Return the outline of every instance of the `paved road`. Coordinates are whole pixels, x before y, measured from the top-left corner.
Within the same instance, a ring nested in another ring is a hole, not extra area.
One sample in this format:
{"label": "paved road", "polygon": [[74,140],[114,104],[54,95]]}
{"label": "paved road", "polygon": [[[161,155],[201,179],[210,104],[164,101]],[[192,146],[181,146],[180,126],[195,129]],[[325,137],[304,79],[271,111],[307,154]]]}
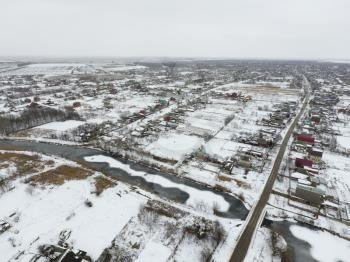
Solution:
{"label": "paved road", "polygon": [[307,92],[301,109],[288,130],[283,140],[279,151],[276,158],[272,169],[269,177],[266,183],[263,191],[260,198],[257,203],[254,210],[250,211],[253,212],[248,218],[249,220],[236,245],[232,255],[231,254],[230,262],[243,262],[249,248],[255,232],[258,229],[260,220],[270,195],[282,161],[286,149],[288,144],[289,139],[294,129],[300,118],[303,114],[307,106],[309,99],[309,83],[306,78],[304,78],[306,89],[307,87]]}

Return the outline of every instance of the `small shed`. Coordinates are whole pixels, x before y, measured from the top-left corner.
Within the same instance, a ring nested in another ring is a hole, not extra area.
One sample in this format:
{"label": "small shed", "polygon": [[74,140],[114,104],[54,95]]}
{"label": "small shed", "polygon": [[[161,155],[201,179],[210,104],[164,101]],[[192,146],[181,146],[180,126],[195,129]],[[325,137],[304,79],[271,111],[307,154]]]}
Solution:
{"label": "small shed", "polygon": [[237,163],[238,166],[245,168],[250,168],[252,167],[252,163],[249,161],[239,160]]}
{"label": "small shed", "polygon": [[319,170],[317,168],[313,168],[308,166],[305,166],[304,169],[306,170],[307,174],[314,175],[315,175],[319,174]]}
{"label": "small shed", "polygon": [[323,150],[322,149],[313,147],[312,149],[311,147],[310,153],[309,151],[310,155],[317,157],[322,158],[323,154]]}
{"label": "small shed", "polygon": [[167,106],[168,105],[168,101],[167,101],[164,99],[159,99],[159,103],[163,106]]}
{"label": "small shed", "polygon": [[166,115],[163,117],[164,121],[168,122],[172,120],[172,117],[168,115]]}
{"label": "small shed", "polygon": [[77,101],[73,103],[73,108],[77,108],[81,106],[81,103],[78,101]]}
{"label": "small shed", "polygon": [[319,184],[326,185],[327,183],[327,181],[323,178],[319,176],[311,176],[309,177],[310,181],[314,184],[313,185],[317,186],[315,185],[321,185]]}
{"label": "small shed", "polygon": [[317,124],[319,124],[321,119],[320,116],[321,115],[312,115],[311,117],[311,121],[312,121]]}

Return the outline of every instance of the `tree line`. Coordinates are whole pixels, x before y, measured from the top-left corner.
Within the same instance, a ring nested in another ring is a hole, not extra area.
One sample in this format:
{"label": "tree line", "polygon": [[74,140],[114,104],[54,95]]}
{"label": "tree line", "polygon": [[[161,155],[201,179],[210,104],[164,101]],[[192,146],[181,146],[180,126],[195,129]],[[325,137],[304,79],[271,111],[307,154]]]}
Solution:
{"label": "tree line", "polygon": [[24,111],[18,116],[10,115],[4,116],[0,116],[0,134],[8,135],[8,134],[22,130],[30,128],[44,124],[54,121],[75,120],[79,120],[80,118],[78,113],[72,109],[60,110],[48,107],[35,107],[33,108],[28,108]]}

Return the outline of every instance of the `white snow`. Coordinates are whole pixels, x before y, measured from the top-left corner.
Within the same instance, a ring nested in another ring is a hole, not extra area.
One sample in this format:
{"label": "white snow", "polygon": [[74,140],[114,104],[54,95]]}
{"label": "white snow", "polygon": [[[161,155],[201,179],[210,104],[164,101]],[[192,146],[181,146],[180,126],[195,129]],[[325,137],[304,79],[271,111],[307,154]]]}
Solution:
{"label": "white snow", "polygon": [[340,146],[345,148],[349,150],[350,148],[350,137],[342,136],[337,136],[337,142]]}
{"label": "white snow", "polygon": [[[3,195],[0,199],[0,217],[8,216],[15,211],[21,215],[18,223],[13,223],[13,230],[19,230],[18,234],[14,234],[10,232],[6,232],[0,235],[0,252],[2,261],[6,261],[12,257],[18,250],[29,248],[30,244],[36,237],[41,237],[34,245],[36,246],[43,244],[57,243],[60,231],[64,229],[70,229],[72,232],[69,242],[73,242],[75,247],[86,251],[96,260],[105,247],[109,246],[112,240],[124,226],[128,222],[130,218],[138,213],[139,204],[144,202],[139,195],[131,194],[122,194],[121,198],[115,194],[121,189],[111,188],[106,190],[103,194],[98,197],[90,194],[91,186],[89,181],[70,181],[61,186],[50,189],[36,189],[32,195],[26,192],[27,185],[18,183],[15,189]],[[15,248],[12,247],[9,241],[5,241],[10,237],[14,238],[22,245]],[[84,205],[84,201],[88,198],[92,201],[93,207],[89,208]],[[123,190],[127,189],[123,186]]]}
{"label": "white snow", "polygon": [[263,261],[275,261],[273,258],[273,253],[271,243],[271,233],[269,229],[268,228],[260,227],[257,231],[254,239],[252,242],[250,247],[244,260],[244,262],[258,261],[262,262]]}
{"label": "white snow", "polygon": [[68,67],[73,67],[86,66],[85,64],[75,63],[40,63],[36,64],[31,64],[26,67],[39,68],[45,68],[56,67],[58,68],[63,67],[61,68]]}
{"label": "white snow", "polygon": [[146,150],[152,154],[157,156],[166,158],[171,159],[180,160],[184,155],[192,152],[196,149],[202,144],[203,141],[204,140],[196,136],[190,136],[182,134],[172,134],[166,137],[161,137],[156,141],[147,146]]}
{"label": "white snow", "polygon": [[313,230],[303,227],[294,225],[290,227],[290,229],[293,235],[298,238],[307,241],[311,246],[311,253],[314,258],[319,261],[324,262],[349,261],[350,255],[350,242],[326,232]]}
{"label": "white snow", "polygon": [[58,121],[52,122],[39,126],[35,127],[35,129],[46,129],[58,131],[67,131],[67,130],[75,128],[85,123],[83,121],[71,120],[67,120],[65,121]]}
{"label": "white snow", "polygon": [[162,262],[166,262],[172,251],[167,247],[160,243],[155,243],[157,242],[149,241],[138,257],[135,262],[155,262],[153,261]]}
{"label": "white snow", "polygon": [[128,173],[133,176],[143,177],[147,182],[155,183],[167,188],[177,188],[188,193],[190,196],[186,203],[187,204],[194,207],[200,202],[208,204],[208,206],[213,207],[218,203],[219,211],[224,212],[228,210],[230,205],[222,196],[216,194],[209,191],[205,191],[196,189],[182,184],[175,183],[170,180],[158,175],[153,175],[145,172],[132,170],[129,165],[120,162],[110,157],[101,155],[91,156],[83,158],[89,162],[102,162],[109,163],[110,167],[122,169]]}

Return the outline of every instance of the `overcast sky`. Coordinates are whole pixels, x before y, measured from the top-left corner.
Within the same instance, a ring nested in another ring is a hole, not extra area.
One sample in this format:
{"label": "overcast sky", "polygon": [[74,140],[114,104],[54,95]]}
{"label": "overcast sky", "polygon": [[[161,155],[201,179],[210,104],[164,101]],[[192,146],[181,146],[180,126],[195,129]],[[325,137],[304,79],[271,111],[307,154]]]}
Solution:
{"label": "overcast sky", "polygon": [[227,57],[236,58],[298,58],[310,59],[327,58],[350,59],[350,0],[0,0],[0,56],[120,56],[124,57],[135,56]]}

